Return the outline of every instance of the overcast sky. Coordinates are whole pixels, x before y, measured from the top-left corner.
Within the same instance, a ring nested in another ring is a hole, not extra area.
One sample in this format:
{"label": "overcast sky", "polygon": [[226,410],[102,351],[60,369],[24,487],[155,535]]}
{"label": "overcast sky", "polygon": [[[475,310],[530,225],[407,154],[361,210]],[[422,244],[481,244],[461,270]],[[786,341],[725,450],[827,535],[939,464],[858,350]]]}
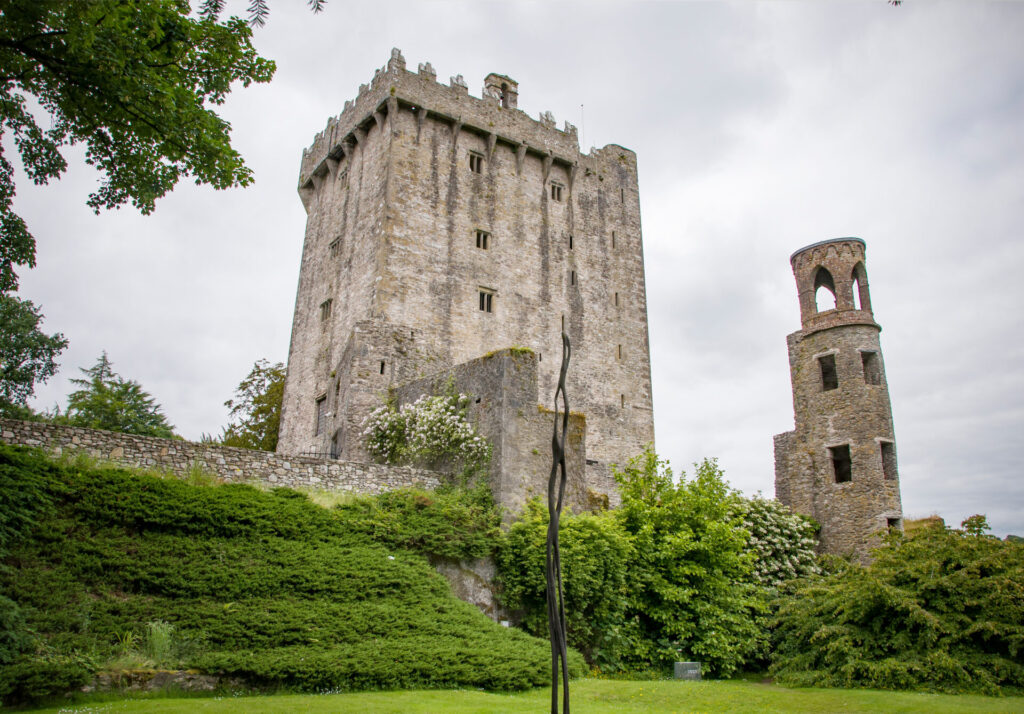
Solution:
{"label": "overcast sky", "polygon": [[279,65],[272,84],[236,90],[223,109],[237,146],[255,172],[255,186],[223,192],[184,183],[146,218],[129,208],[94,216],[84,202],[98,179],[73,150],[65,179],[39,189],[20,179],[16,207],[38,239],[38,269],[23,272],[21,295],[43,306],[46,328],[70,338],[59,375],[38,390],[37,409],[65,403],[69,379],[107,350],[118,374],[141,381],[186,439],[219,432],[227,417],[223,403],[258,358],[286,361],[305,219],[295,188],[301,151],[399,46],[411,68],[430,60],[442,81],[461,72],[475,97],[492,70],[519,81],[519,107],[534,117],[546,109],[580,127],[582,149],[618,142],[638,154],[650,325],[657,451],[677,469],[716,455],[732,484],[746,492],[774,493],[772,435],[794,428],[785,335],[800,328],[797,297],[788,257],[803,245],[839,236],[862,237],[894,412],[904,511],[908,518],[937,513],[954,525],[975,512],[987,513],[995,534],[1024,533],[1024,319],[1024,239],[1024,3],[908,1],[896,9],[879,0],[856,2],[515,2],[418,0],[363,3],[330,0],[324,13],[314,16],[295,0],[272,0],[268,26],[256,31],[256,46]]}

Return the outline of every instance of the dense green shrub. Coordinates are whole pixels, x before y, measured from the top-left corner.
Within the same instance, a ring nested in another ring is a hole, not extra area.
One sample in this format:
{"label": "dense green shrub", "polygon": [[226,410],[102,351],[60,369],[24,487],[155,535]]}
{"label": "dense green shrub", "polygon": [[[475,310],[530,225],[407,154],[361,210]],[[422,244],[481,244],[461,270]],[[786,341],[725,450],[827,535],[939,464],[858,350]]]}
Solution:
{"label": "dense green shrub", "polygon": [[[385,498],[371,508],[324,509],[297,493],[283,489],[267,492],[240,485],[203,486],[117,469],[48,462],[40,453],[0,445],[0,467],[20,476],[0,483],[0,500],[17,503],[7,484],[33,483],[49,507],[13,525],[0,576],[0,595],[18,609],[0,613],[0,624],[36,635],[33,645],[0,638],[12,662],[2,680],[5,702],[78,686],[93,660],[108,669],[135,657],[164,666],[188,666],[240,676],[255,684],[280,684],[305,689],[416,686],[481,686],[511,689],[545,683],[550,652],[545,642],[501,627],[452,595],[449,585],[423,557],[407,548],[461,557],[484,553],[497,513],[481,493],[443,492],[422,505],[423,494],[408,492]],[[477,530],[445,544],[453,525],[440,523],[447,517]],[[398,530],[367,526],[392,523],[395,512]]]}
{"label": "dense green shrub", "polygon": [[934,524],[905,537],[893,536],[888,544],[874,552],[875,559],[867,568],[849,563],[834,574],[790,587],[777,602],[778,611],[773,641],[775,651],[773,671],[779,682],[794,685],[886,688],[891,689],[924,688],[938,691],[996,693],[1024,688],[1024,547],[985,535],[984,518],[974,517],[964,522],[964,530],[953,530]]}
{"label": "dense green shrub", "polygon": [[0,444],[0,541],[0,558],[4,555],[11,544],[27,535],[34,527],[40,514],[45,513],[52,504],[50,489],[56,469],[38,453],[25,449],[16,449]]}
{"label": "dense green shrub", "polygon": [[337,507],[349,528],[369,536],[376,541],[426,554],[455,559],[490,557],[500,538],[501,513],[494,503],[488,483],[482,481],[471,488],[442,487],[433,492],[416,489],[401,489],[373,497],[364,497]]}
{"label": "dense green shrub", "polygon": [[750,499],[741,499],[736,510],[750,536],[746,547],[753,555],[751,578],[756,585],[775,589],[786,581],[820,572],[815,551],[817,526],[810,518],[793,512],[786,506],[775,500],[765,499],[758,495]]}
{"label": "dense green shrub", "polygon": [[633,667],[666,667],[679,660],[702,661],[705,672],[715,676],[730,676],[760,649],[764,635],[754,616],[764,608],[758,591],[749,581],[751,558],[745,551],[748,535],[736,513],[737,493],[729,488],[714,459],[698,464],[692,480],[683,472],[675,482],[670,468],[650,448],[615,473],[622,495],[622,506],[616,513],[632,541],[634,556],[629,563],[625,636],[630,643],[623,659]]}
{"label": "dense green shrub", "polygon": [[44,658],[22,658],[0,669],[0,700],[7,703],[20,703],[79,689],[90,681],[94,672],[94,667],[82,657],[57,655]]}
{"label": "dense green shrub", "polygon": [[[567,637],[570,645],[581,650],[588,660],[607,669],[616,669],[621,663],[621,635],[626,603],[626,572],[631,553],[630,540],[614,516],[607,512],[599,514],[566,515],[562,518],[559,538],[564,589]],[[546,542],[548,515],[538,499],[533,499],[520,519],[511,525],[497,558],[502,585],[502,599],[505,605],[520,614],[523,630],[540,637],[548,637],[545,568]]]}
{"label": "dense green shrub", "polygon": [[[622,496],[622,507],[610,513],[564,517],[560,533],[568,639],[604,670],[666,668],[679,659],[702,661],[706,674],[726,677],[762,651],[767,637],[764,629],[765,589],[757,586],[750,571],[754,553],[746,551],[748,536],[740,516],[747,512],[740,496],[728,487],[714,460],[699,464],[693,480],[684,475],[674,483],[671,470],[649,449],[616,473]],[[510,529],[498,559],[505,604],[521,612],[521,625],[528,631],[542,636],[546,630],[544,565],[547,513],[535,504]]]}

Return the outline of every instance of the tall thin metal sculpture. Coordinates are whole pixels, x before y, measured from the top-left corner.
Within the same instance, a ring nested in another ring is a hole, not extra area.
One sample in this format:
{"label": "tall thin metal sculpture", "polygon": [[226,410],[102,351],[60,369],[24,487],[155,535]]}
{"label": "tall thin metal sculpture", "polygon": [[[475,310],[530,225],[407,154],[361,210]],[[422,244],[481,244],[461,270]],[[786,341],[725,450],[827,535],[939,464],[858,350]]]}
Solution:
{"label": "tall thin metal sculpture", "polygon": [[[562,677],[564,714],[569,714],[570,706],[564,605],[558,532],[566,483],[565,443],[569,417],[569,405],[566,393],[565,382],[571,351],[569,337],[562,332],[563,353],[560,375],[555,397],[555,409],[552,445],[553,462],[549,478],[548,495],[549,524],[547,534],[546,562],[547,610],[552,658],[552,689],[551,714],[559,714],[558,691],[559,669]],[[562,412],[559,416],[559,393],[562,400]],[[559,419],[561,415],[561,430],[559,430]]]}

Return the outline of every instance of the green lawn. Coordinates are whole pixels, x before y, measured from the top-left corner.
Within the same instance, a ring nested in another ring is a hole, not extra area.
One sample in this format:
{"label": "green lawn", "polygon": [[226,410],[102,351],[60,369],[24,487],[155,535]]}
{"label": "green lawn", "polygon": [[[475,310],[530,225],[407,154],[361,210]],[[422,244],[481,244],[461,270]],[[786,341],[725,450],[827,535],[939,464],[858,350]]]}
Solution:
{"label": "green lawn", "polygon": [[[1024,697],[995,698],[972,695],[950,695],[862,690],[788,689],[772,685],[733,681],[713,682],[581,680],[572,684],[572,710],[581,714],[617,714],[715,712],[759,713],[788,712],[828,713],[833,712],[925,712],[929,714],[1024,711]],[[524,693],[498,694],[470,690],[373,692],[331,695],[282,695],[278,696],[169,699],[99,702],[41,710],[55,712],[157,712],[166,713],[217,712],[239,712],[262,714],[301,712],[333,714],[338,712],[424,714],[538,713],[549,709],[549,689],[536,689]]]}

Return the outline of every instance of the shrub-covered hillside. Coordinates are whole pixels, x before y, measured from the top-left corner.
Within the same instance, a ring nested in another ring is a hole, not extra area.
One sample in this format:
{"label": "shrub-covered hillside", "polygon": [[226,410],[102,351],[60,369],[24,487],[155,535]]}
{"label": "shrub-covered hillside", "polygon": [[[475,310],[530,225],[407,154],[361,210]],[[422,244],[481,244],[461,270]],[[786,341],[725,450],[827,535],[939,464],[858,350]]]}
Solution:
{"label": "shrub-covered hillside", "polygon": [[[548,643],[496,625],[471,606],[452,597],[447,582],[434,572],[422,555],[374,541],[372,532],[388,519],[367,508],[324,509],[289,489],[264,492],[242,485],[200,486],[114,468],[55,463],[34,451],[0,445],[0,694],[6,702],[81,685],[97,670],[129,666],[134,660],[165,667],[186,666],[242,679],[253,685],[286,686],[306,690],[465,686],[512,690],[548,682]],[[414,537],[384,530],[384,540],[413,543]],[[482,519],[479,513],[463,508],[462,517]]]}

